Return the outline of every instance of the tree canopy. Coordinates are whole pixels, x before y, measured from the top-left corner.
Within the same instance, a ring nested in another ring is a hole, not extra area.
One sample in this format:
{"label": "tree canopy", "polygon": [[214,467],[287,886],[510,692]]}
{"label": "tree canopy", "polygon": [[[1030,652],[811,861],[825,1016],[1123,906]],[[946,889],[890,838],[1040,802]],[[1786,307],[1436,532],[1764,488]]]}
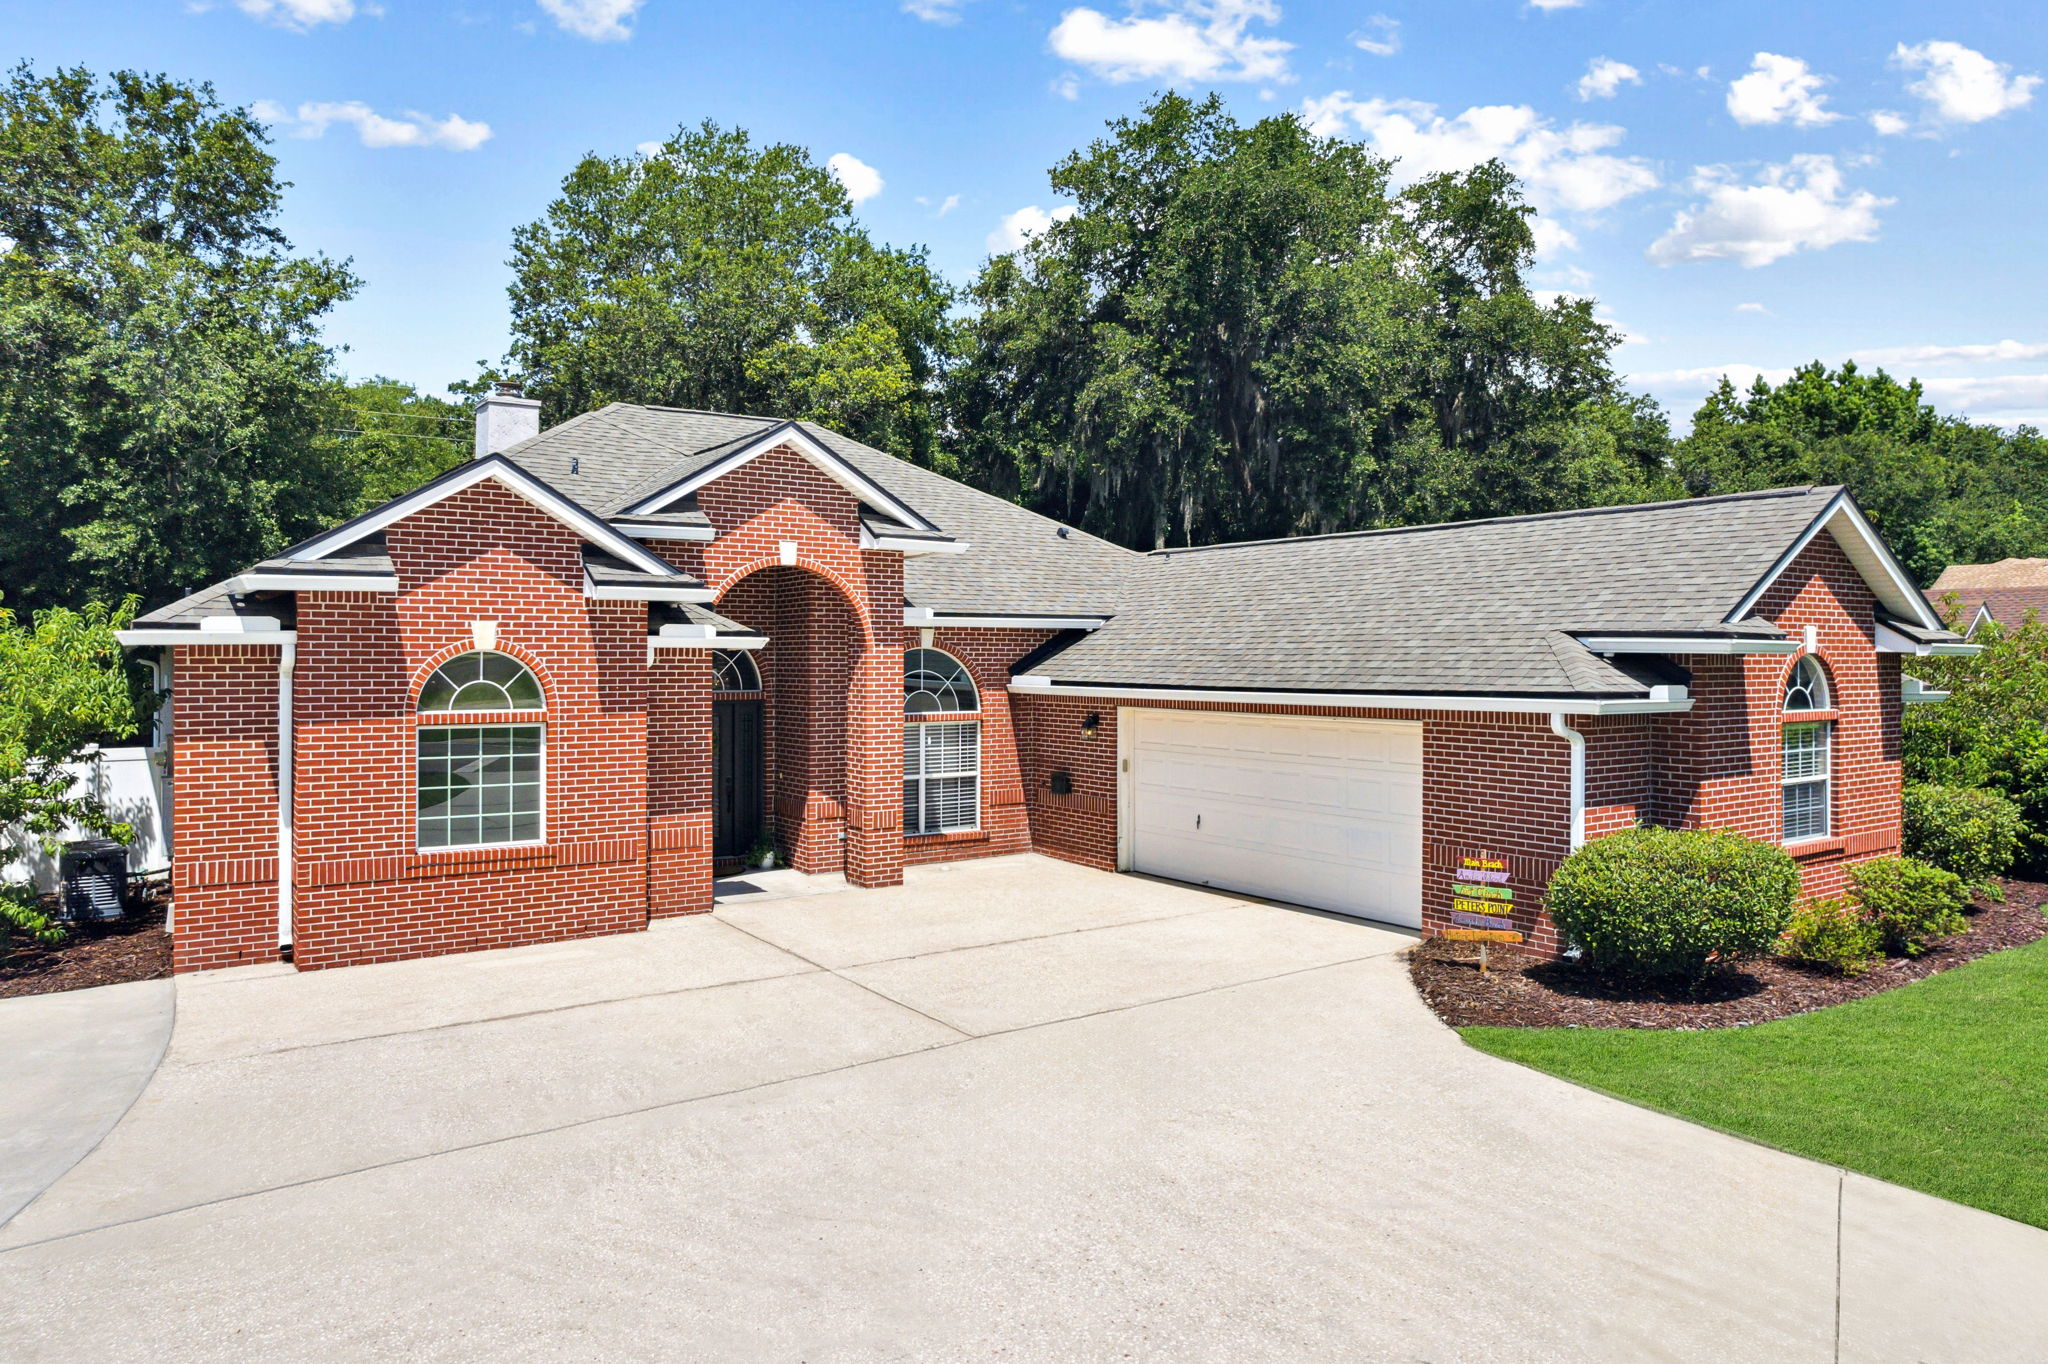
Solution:
{"label": "tree canopy", "polygon": [[102,82],[81,68],[41,77],[20,65],[0,89],[0,324],[0,594],[25,607],[140,591],[153,604],[223,576],[347,513],[353,494],[321,433],[331,359],[318,334],[319,320],[358,285],[345,263],[295,255],[275,224],[282,190],[263,128],[244,110],[223,108],[209,86],[123,71]]}
{"label": "tree canopy", "polygon": [[1865,374],[1852,360],[1834,371],[1815,361],[1775,386],[1760,378],[1742,395],[1726,377],[1696,412],[1692,432],[1674,451],[1673,470],[1688,494],[1697,496],[1805,484],[1845,484],[1919,581],[1929,583],[1946,564],[2042,554],[2048,547],[2048,442],[2029,427],[2009,432],[1940,415],[1926,402],[1918,380],[1902,383],[1880,370]]}
{"label": "tree canopy", "polygon": [[932,462],[937,429],[929,395],[945,351],[950,291],[918,250],[877,245],[853,219],[845,189],[803,149],[783,144],[757,148],[746,132],[705,121],[644,156],[582,158],[540,218],[514,233],[511,342],[508,363],[553,421],[615,401],[791,416],[816,420],[920,462]]}
{"label": "tree canopy", "polygon": [[1052,184],[1078,208],[1016,253],[992,258],[969,292],[975,307],[949,387],[949,412],[963,468],[972,479],[1129,545],[1152,546],[1515,512],[1640,496],[1665,455],[1665,427],[1654,408],[1617,388],[1606,359],[1617,339],[1583,300],[1538,301],[1524,281],[1534,253],[1529,213],[1510,174],[1496,162],[1393,191],[1389,164],[1353,142],[1315,137],[1293,114],[1238,124],[1214,96],[1200,102],[1167,93],[1052,170]]}

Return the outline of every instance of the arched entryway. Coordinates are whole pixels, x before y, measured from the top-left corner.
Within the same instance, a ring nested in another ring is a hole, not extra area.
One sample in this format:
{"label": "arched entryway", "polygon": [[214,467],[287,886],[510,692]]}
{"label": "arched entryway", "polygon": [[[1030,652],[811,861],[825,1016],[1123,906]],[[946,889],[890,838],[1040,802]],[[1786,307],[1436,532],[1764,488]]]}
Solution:
{"label": "arched entryway", "polygon": [[845,867],[850,705],[856,665],[865,647],[865,635],[854,608],[834,583],[801,567],[776,566],[754,572],[728,586],[714,609],[766,636],[768,644],[751,655],[760,688],[750,696],[737,691],[714,694],[714,772],[714,847],[722,867],[732,867],[746,851],[752,783],[759,782],[758,832],[773,844],[779,861],[808,873],[839,871]]}

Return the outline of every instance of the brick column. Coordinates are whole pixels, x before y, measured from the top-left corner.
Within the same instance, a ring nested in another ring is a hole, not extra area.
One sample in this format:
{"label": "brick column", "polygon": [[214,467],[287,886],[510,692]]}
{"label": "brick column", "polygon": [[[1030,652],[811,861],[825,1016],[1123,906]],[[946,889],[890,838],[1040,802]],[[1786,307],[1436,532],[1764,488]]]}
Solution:
{"label": "brick column", "polygon": [[653,918],[708,912],[712,907],[713,759],[711,737],[711,662],[708,650],[658,650],[649,671],[648,772],[648,913]]}
{"label": "brick column", "polygon": [[174,847],[173,970],[179,972],[278,961],[278,831],[276,789],[278,647],[179,647],[174,652],[175,725],[172,762],[175,797]]}
{"label": "brick column", "polygon": [[846,877],[851,884],[864,888],[900,885],[903,879],[902,760],[903,652],[901,642],[902,567],[898,555],[869,552],[861,555],[869,590],[869,628],[860,639],[846,709]]}

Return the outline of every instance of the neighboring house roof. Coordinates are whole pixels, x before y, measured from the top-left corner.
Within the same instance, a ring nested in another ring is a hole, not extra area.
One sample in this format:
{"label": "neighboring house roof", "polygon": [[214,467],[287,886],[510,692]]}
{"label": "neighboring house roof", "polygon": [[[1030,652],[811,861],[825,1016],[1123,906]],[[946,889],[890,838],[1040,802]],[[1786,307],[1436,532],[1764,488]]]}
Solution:
{"label": "neighboring house roof", "polygon": [[[1767,623],[1730,615],[1750,603],[1816,523],[1838,511],[1838,488],[1800,488],[1720,497],[1154,553],[1132,596],[1142,604],[1022,674],[1070,684],[1411,694],[1638,695],[1663,678],[1651,653],[1674,653],[1673,637],[1698,638],[1703,652],[1728,639],[1783,636]],[[1647,636],[1658,648],[1600,657],[1574,636]]]}
{"label": "neighboring house roof", "polygon": [[2048,558],[2009,558],[1986,564],[1953,564],[1944,569],[1929,591],[1935,595],[1951,591],[1968,593],[1999,589],[2024,588],[2048,589]]}
{"label": "neighboring house roof", "polygon": [[1987,618],[2006,626],[2015,626],[2024,622],[2030,611],[2048,618],[2048,585],[2036,587],[2021,587],[1963,592],[1940,592],[1931,588],[1928,594],[1937,611],[1947,612],[1952,595],[1958,610],[1957,623],[1966,630]]}

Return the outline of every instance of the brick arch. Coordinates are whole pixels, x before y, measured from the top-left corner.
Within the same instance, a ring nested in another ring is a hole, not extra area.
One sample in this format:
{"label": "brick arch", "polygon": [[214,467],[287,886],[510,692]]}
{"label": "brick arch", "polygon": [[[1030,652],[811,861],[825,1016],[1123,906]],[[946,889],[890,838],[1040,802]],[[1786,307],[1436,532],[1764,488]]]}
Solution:
{"label": "brick arch", "polygon": [[791,569],[804,571],[825,581],[837,591],[854,618],[864,643],[871,646],[877,642],[877,637],[867,604],[867,594],[853,586],[838,572],[814,560],[800,556],[793,563],[786,563],[778,555],[761,557],[742,565],[722,578],[715,588],[718,600],[722,602],[729,592],[741,582],[757,573],[775,569]]}
{"label": "brick arch", "polygon": [[500,640],[489,650],[477,649],[473,639],[444,647],[431,654],[408,678],[407,697],[412,709],[416,712],[420,694],[426,681],[435,670],[454,658],[470,652],[500,653],[513,658],[533,673],[542,690],[542,702],[544,710],[556,695],[555,684],[548,669],[527,649]]}

